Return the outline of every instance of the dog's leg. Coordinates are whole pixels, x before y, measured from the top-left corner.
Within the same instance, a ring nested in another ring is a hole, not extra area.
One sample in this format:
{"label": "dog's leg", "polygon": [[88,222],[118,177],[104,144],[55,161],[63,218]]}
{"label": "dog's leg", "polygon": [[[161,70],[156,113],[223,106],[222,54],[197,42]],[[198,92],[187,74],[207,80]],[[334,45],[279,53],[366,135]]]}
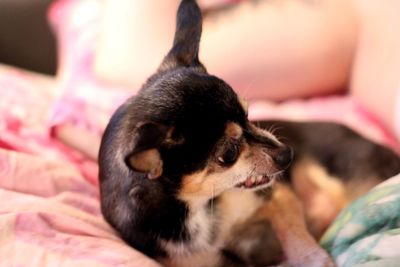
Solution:
{"label": "dog's leg", "polygon": [[275,188],[271,199],[264,204],[260,209],[256,216],[267,217],[281,244],[289,265],[295,267],[323,267],[334,266],[333,262],[327,252],[320,247],[316,241],[307,230],[302,204],[296,196],[288,186],[278,183]]}
{"label": "dog's leg", "polygon": [[[303,205],[305,213],[308,228],[316,239],[320,238],[325,231],[333,221],[340,211],[351,201],[346,191],[345,186],[340,179],[331,175],[321,166],[314,161],[307,159],[302,159],[292,167],[291,175],[292,179],[292,183],[291,183],[293,190],[301,201]],[[369,184],[367,181],[365,184]]]}

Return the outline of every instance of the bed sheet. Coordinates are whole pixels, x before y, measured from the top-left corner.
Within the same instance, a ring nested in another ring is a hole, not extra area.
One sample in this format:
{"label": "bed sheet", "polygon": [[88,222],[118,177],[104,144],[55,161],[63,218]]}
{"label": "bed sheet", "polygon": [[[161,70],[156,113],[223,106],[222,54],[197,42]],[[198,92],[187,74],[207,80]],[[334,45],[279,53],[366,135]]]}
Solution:
{"label": "bed sheet", "polygon": [[[99,205],[98,170],[97,164],[86,158],[81,154],[53,138],[52,131],[55,127],[66,123],[75,125],[100,136],[111,114],[119,104],[131,94],[129,90],[101,83],[94,76],[92,69],[96,41],[102,8],[100,0],[59,0],[54,1],[48,14],[59,43],[59,72],[56,80],[48,77],[0,65],[0,204],[0,267],[19,266],[122,266],[155,267],[157,263],[126,245],[102,218]],[[249,113],[252,119],[326,120],[343,123],[357,130],[362,134],[378,142],[397,148],[396,142],[371,115],[366,113],[354,100],[346,96],[337,96],[282,103],[278,105],[263,101],[251,103]]]}
{"label": "bed sheet", "polygon": [[[64,93],[60,91],[60,84],[57,80],[12,68],[0,66],[0,203],[0,266],[146,266],[151,267],[159,265],[125,244],[103,219],[100,212],[97,173],[97,165],[76,151],[64,145],[52,137],[51,129],[54,125],[54,112],[60,112],[60,105],[70,106],[74,101],[73,94],[67,101],[63,102]],[[388,145],[394,142],[382,128],[367,116],[347,97],[330,97],[303,101],[293,101],[278,105],[265,102],[253,103],[250,107],[250,116],[254,119],[330,120],[344,123],[362,131],[363,134]],[[87,115],[80,113],[81,120],[89,121],[103,121],[92,117],[105,118],[110,116],[116,103],[110,103],[110,107],[98,109],[80,95],[79,100],[80,105],[88,105],[96,111]],[[68,115],[56,123],[73,122]],[[100,135],[103,125],[94,123],[100,128],[94,131]],[[93,90],[100,85],[92,86]],[[111,95],[113,90],[106,93]]]}
{"label": "bed sheet", "polygon": [[97,176],[97,165],[79,153],[52,138],[51,129],[51,115],[54,108],[54,103],[60,96],[56,81],[47,77],[5,66],[0,66],[0,204],[0,267],[23,266],[132,266],[155,267],[160,265],[126,245],[103,219],[100,212]]}

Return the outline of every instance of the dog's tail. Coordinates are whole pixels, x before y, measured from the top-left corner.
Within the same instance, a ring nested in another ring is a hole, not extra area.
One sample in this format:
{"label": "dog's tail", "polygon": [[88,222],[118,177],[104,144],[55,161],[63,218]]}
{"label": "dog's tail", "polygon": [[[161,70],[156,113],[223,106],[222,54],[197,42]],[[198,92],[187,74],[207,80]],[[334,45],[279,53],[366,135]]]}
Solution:
{"label": "dog's tail", "polygon": [[195,0],[182,0],[177,12],[176,28],[173,47],[165,58],[160,68],[162,70],[171,69],[172,67],[183,66],[187,67],[196,66],[202,66],[198,59],[199,47],[202,29],[202,15],[200,9]]}

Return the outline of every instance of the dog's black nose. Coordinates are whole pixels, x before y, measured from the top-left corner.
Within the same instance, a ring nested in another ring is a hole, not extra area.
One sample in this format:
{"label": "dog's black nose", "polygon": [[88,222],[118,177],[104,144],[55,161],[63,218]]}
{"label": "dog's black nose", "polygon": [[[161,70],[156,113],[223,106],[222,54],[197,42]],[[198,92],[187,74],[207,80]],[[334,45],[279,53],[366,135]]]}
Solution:
{"label": "dog's black nose", "polygon": [[275,162],[283,169],[288,167],[291,162],[293,158],[293,150],[291,147],[287,146],[286,146],[282,148],[281,148],[274,158]]}

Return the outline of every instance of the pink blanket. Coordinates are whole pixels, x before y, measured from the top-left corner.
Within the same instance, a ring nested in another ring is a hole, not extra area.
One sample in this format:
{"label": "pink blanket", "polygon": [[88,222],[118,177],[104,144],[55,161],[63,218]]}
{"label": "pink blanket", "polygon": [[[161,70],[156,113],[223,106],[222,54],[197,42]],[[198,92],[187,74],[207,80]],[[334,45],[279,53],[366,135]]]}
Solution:
{"label": "pink blanket", "polygon": [[[86,159],[82,155],[52,138],[50,129],[54,122],[51,118],[58,117],[54,114],[67,109],[73,98],[63,104],[56,82],[46,78],[13,69],[0,67],[0,204],[0,266],[136,266],[144,267],[159,266],[155,262],[126,245],[102,218],[100,211],[96,164]],[[333,97],[300,102],[295,101],[277,106],[264,102],[254,103],[250,109],[251,118],[287,118],[301,120],[311,119],[340,121],[359,129],[366,135],[380,142],[393,145],[393,140],[354,104],[352,100],[346,97]],[[81,121],[102,121],[101,117],[109,117],[115,103],[111,103],[108,111],[92,113],[88,117],[77,108],[75,116],[62,116],[66,121],[81,114]],[[94,123],[88,130],[100,133],[102,126]],[[78,107],[85,108],[85,103],[81,95]],[[66,108],[54,108],[54,102],[58,105]],[[98,125],[99,129],[94,130],[93,125]]]}
{"label": "pink blanket", "polygon": [[[92,0],[71,1],[61,0],[56,2],[50,15],[61,42],[61,64],[58,79],[56,80],[0,65],[0,266],[129,266],[146,267],[159,266],[157,263],[126,245],[102,218],[99,206],[99,196],[97,176],[98,170],[96,164],[52,137],[51,130],[53,126],[65,123],[72,123],[100,136],[111,113],[130,93],[126,90],[120,90],[101,84],[92,77],[91,68],[95,32],[93,28],[98,22],[92,10],[100,2]],[[254,103],[250,108],[250,117],[255,118],[284,118],[296,120],[328,120],[342,122],[356,129],[374,140],[395,147],[395,142],[374,119],[357,106],[352,99],[345,97],[332,97],[301,101],[293,101],[278,106],[265,102]],[[71,23],[63,23],[61,18],[72,17]],[[74,18],[74,14],[83,14],[85,10],[90,12]],[[78,33],[82,29],[89,32]]]}
{"label": "pink blanket", "polygon": [[0,266],[143,266],[153,267],[159,265],[127,246],[101,217],[99,205],[99,194],[97,184],[97,168],[96,164],[84,158],[78,153],[51,138],[49,127],[49,120],[57,91],[54,82],[46,78],[9,68],[0,67],[0,204],[0,262]]}

